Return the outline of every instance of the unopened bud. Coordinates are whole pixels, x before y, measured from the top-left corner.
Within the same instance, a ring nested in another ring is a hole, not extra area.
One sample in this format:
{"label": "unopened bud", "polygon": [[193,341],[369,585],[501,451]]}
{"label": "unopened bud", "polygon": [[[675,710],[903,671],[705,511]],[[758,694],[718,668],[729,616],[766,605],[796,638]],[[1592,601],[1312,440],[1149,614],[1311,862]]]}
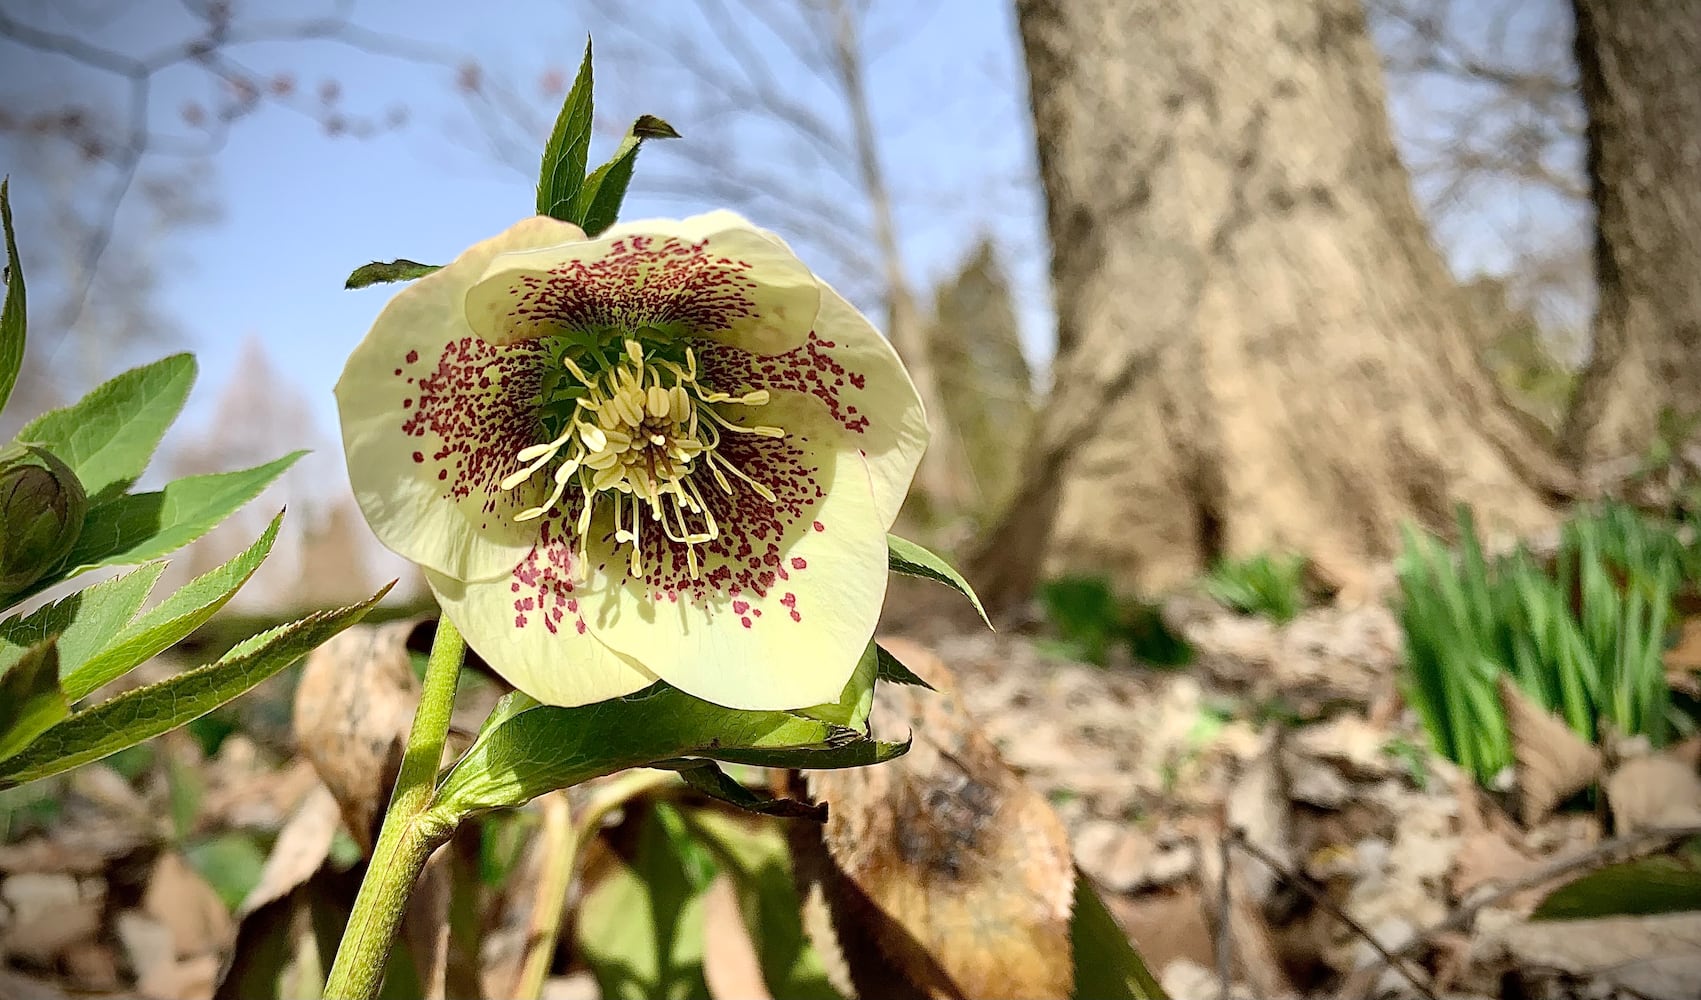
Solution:
{"label": "unopened bud", "polygon": [[33,445],[13,445],[0,452],[0,602],[7,601],[55,570],[70,552],[82,529],[87,507],[86,491],[72,470],[65,463],[44,449]]}

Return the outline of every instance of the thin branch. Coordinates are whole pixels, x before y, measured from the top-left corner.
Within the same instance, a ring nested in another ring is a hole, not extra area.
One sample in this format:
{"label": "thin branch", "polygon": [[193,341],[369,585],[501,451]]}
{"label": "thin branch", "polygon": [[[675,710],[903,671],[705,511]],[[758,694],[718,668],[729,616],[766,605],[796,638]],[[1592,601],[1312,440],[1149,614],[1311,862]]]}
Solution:
{"label": "thin branch", "polygon": [[1355,935],[1366,942],[1382,958],[1384,965],[1390,965],[1416,990],[1428,1000],[1440,1000],[1432,988],[1421,981],[1365,927],[1330,898],[1328,890],[1303,871],[1291,871],[1237,830],[1225,837],[1223,850],[1226,854],[1230,845],[1244,851],[1286,880],[1302,889],[1311,899],[1337,919]]}

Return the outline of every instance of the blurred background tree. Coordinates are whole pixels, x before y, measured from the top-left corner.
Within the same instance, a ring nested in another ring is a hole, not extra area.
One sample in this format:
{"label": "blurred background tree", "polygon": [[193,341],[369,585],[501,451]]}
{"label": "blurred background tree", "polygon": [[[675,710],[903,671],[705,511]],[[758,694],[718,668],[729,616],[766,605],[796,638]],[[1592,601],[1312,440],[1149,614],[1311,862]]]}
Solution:
{"label": "blurred background tree", "polygon": [[[1465,4],[1426,0],[1266,4],[1104,5],[1023,1],[993,20],[975,3],[922,8],[868,0],[695,0],[666,8],[570,6],[542,43],[499,33],[500,44],[346,0],[302,10],[195,0],[178,5],[10,4],[0,14],[7,106],[0,128],[19,172],[44,182],[19,211],[61,221],[62,247],[34,263],[64,342],[23,389],[47,400],[116,367],[127,342],[184,339],[173,290],[194,267],[210,267],[199,236],[241,224],[219,220],[232,145],[306,126],[321,141],[356,138],[379,159],[405,134],[406,155],[506,191],[527,178],[584,31],[594,32],[608,91],[600,127],[615,135],[638,110],[660,112],[684,131],[691,153],[648,152],[634,194],[636,210],[684,212],[724,203],[777,230],[887,327],[934,413],[938,438],[905,521],[973,555],[974,574],[995,604],[1021,604],[1057,565],[1110,574],[1122,589],[1163,590],[1223,559],[1270,549],[1305,553],[1322,584],[1350,591],[1394,546],[1402,519],[1446,531],[1456,500],[1478,504],[1486,527],[1525,530],[1547,525],[1580,483],[1645,444],[1659,413],[1692,398],[1695,229],[1674,192],[1694,189],[1682,130],[1645,124],[1694,120],[1693,96],[1664,82],[1686,78],[1684,31],[1551,0]],[[324,390],[287,346],[279,377],[308,387],[312,423],[325,426]],[[327,197],[385,205],[345,170],[317,182]],[[455,204],[408,216],[446,246]],[[359,303],[330,305],[330,280],[310,298],[323,317],[370,315]],[[388,244],[358,249],[347,262],[426,251]]]}

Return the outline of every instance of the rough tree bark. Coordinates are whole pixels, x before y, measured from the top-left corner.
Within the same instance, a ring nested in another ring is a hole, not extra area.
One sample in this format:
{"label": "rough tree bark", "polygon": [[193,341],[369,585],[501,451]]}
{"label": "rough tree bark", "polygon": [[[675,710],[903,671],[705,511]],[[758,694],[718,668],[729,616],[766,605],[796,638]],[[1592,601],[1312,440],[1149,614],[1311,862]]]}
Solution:
{"label": "rough tree bark", "polygon": [[1567,454],[1584,465],[1642,455],[1654,438],[1662,409],[1673,409],[1685,417],[1701,412],[1701,9],[1691,0],[1575,0],[1576,46],[1584,102],[1588,113],[1588,172],[1597,213],[1596,246],[1599,298],[1593,329],[1594,350],[1563,434]]}
{"label": "rough tree bark", "polygon": [[1018,0],[1051,237],[1059,346],[1052,397],[1033,442],[1024,491],[969,564],[983,595],[1004,606],[1029,594],[1045,554],[1055,566],[1108,571],[1122,586],[1152,589],[1179,583],[1223,555],[1292,548],[1312,557],[1325,579],[1350,590],[1371,561],[1392,551],[1403,518],[1445,530],[1455,501],[1473,503],[1491,528],[1528,530],[1551,523],[1553,498],[1570,488],[1570,477],[1534,423],[1508,407],[1471,348],[1467,306],[1427,234],[1391,140],[1380,69],[1358,0],[1197,0],[1187,3],[1129,3],[1122,0]]}

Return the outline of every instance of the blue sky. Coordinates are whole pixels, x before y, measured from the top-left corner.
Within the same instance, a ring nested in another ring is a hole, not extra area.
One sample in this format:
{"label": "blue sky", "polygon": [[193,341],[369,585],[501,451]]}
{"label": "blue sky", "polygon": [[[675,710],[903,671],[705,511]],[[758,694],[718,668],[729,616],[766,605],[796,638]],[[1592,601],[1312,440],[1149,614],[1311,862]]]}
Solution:
{"label": "blue sky", "polygon": [[[391,292],[342,290],[343,278],[361,262],[402,256],[438,263],[532,211],[532,178],[486,152],[472,109],[454,90],[454,73],[321,41],[252,45],[236,51],[251,69],[289,69],[304,90],[335,79],[351,112],[381,118],[399,104],[409,111],[406,126],[365,139],[327,137],[319,123],[291,109],[267,106],[235,126],[213,164],[206,193],[223,211],[219,222],[169,236],[170,265],[159,290],[163,311],[202,360],[204,387],[225,381],[245,339],[258,337],[292,383],[313,401],[324,432],[335,424],[329,395],[343,359]],[[1032,148],[1012,17],[1005,5],[962,0],[930,5],[898,35],[876,10],[868,34],[878,53],[869,70],[871,104],[894,176],[909,271],[922,290],[953,267],[983,230],[999,235],[1021,283],[1031,348],[1046,354],[1045,256],[1037,191],[1022,182],[1031,172]],[[535,81],[552,66],[572,72],[588,30],[600,26],[610,37],[599,60],[598,112],[612,124],[649,112],[670,119],[687,139],[648,147],[638,169],[678,176],[692,171],[693,136],[725,146],[724,121],[696,122],[674,76],[631,58],[630,45],[580,3],[520,2],[473,4],[362,0],[353,20],[376,31],[468,53],[549,111]],[[174,5],[155,0],[134,4],[77,0],[59,9],[44,0],[24,0],[5,9],[18,19],[138,54],[182,35],[185,19]],[[61,58],[0,45],[0,94],[34,91],[63,79],[115,101],[123,91]],[[205,91],[206,76],[187,67],[162,74],[154,101],[156,128],[182,133],[181,107]],[[714,208],[708,200],[646,197],[641,191],[628,201],[625,218]],[[291,18],[329,6],[274,2],[238,5],[248,19]],[[733,123],[753,157],[769,156],[781,138]],[[214,393],[202,388],[191,403],[189,422],[207,414]],[[20,176],[14,196],[26,217],[33,194]],[[798,79],[794,93],[818,101],[820,88]],[[757,218],[793,239],[809,239],[777,221]],[[139,207],[131,204],[120,225],[141,226]],[[592,152],[604,156],[618,136],[606,134]],[[973,127],[939,128],[941,116]]]}

